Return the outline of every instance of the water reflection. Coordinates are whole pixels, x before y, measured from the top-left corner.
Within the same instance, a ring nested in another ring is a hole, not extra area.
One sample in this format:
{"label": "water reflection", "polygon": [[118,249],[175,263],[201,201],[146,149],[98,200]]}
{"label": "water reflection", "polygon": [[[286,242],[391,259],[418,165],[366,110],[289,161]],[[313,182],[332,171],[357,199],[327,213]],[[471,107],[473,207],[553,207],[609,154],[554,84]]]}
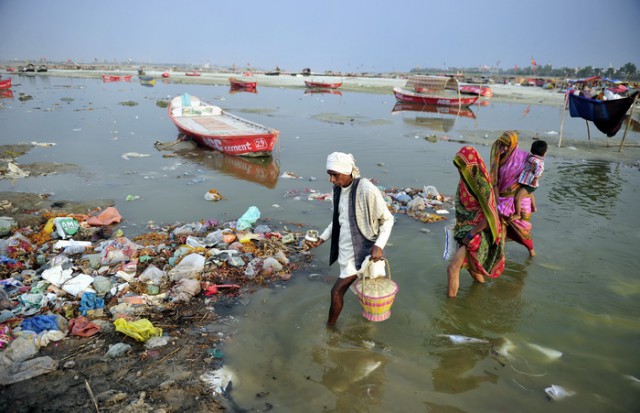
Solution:
{"label": "water reflection", "polygon": [[342,93],[340,90],[323,88],[306,88],[304,92],[305,95],[320,94],[329,94],[342,96]]}
{"label": "water reflection", "polygon": [[[432,319],[435,333],[432,343],[437,349],[433,355],[439,359],[439,364],[432,372],[434,390],[449,394],[464,393],[479,387],[483,383],[497,383],[498,379],[495,368],[500,365],[492,354],[492,346],[503,344],[506,333],[513,332],[522,317],[523,302],[522,295],[528,262],[523,264],[509,261],[505,272],[497,281],[484,284],[473,283],[466,293],[455,299],[445,301],[441,308],[440,315]],[[489,343],[479,343],[455,344],[443,335],[456,335],[487,340]]]}
{"label": "water reflection", "polygon": [[14,98],[13,91],[9,89],[3,89],[5,90],[0,90],[0,98],[5,99],[12,99]]}
{"label": "water reflection", "polygon": [[251,93],[256,94],[258,93],[256,88],[249,88],[235,87],[231,86],[228,93],[232,95],[234,94],[241,93]]}
{"label": "water reflection", "polygon": [[397,102],[392,109],[393,114],[404,112],[407,116],[403,116],[403,121],[414,125],[426,127],[433,130],[441,132],[448,132],[454,128],[457,117],[465,117],[475,119],[476,117],[475,113],[468,107],[457,107],[419,104],[406,102]]}
{"label": "water reflection", "polygon": [[558,164],[557,173],[557,178],[550,187],[548,198],[564,210],[574,210],[579,207],[591,214],[598,214],[610,219],[612,215],[611,205],[617,201],[621,190],[620,165],[603,161],[587,161],[581,164],[571,163]]}
{"label": "water reflection", "polygon": [[196,162],[206,168],[211,169],[232,177],[256,183],[263,186],[271,189],[275,187],[278,181],[280,174],[280,162],[272,157],[249,158],[229,155],[220,152],[201,149],[196,149],[188,152],[180,151],[175,153],[182,157],[187,158],[191,161]]}
{"label": "water reflection", "polygon": [[370,323],[360,324],[344,329],[341,333],[335,330],[328,331],[326,347],[315,347],[312,351],[312,361],[320,367],[323,371],[320,383],[332,392],[336,397],[336,403],[335,408],[327,411],[334,412],[354,411],[359,412],[371,411],[372,407],[381,405],[384,392],[385,375],[384,370],[389,361],[387,356],[380,352],[380,343],[374,343],[372,339],[372,331],[376,328]]}

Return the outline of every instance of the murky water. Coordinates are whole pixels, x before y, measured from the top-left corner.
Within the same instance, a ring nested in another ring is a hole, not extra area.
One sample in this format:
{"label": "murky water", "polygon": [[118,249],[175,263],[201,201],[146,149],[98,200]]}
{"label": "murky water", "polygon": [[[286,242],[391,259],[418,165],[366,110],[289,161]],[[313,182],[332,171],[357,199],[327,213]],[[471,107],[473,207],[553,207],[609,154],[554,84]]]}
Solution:
{"label": "murky water", "polygon": [[[224,350],[226,365],[236,373],[232,394],[237,405],[245,409],[263,409],[271,403],[276,411],[445,411],[449,412],[502,411],[638,411],[640,407],[640,321],[640,285],[636,247],[639,241],[637,206],[640,202],[640,173],[636,167],[599,161],[556,158],[551,147],[540,189],[536,193],[539,210],[533,219],[537,256],[531,260],[523,247],[509,243],[507,269],[498,280],[477,286],[464,274],[458,299],[445,299],[445,263],[441,260],[444,223],[422,224],[399,215],[386,253],[400,290],[388,321],[374,324],[363,319],[356,297],[349,293],[336,331],[324,328],[332,278],[311,276],[311,272],[335,277],[339,269],[327,266],[328,247],[317,249],[318,263],[308,272],[296,274],[288,284],[253,294],[248,304],[234,310],[241,323]],[[432,135],[457,139],[472,135],[497,138],[502,129],[517,129],[544,137],[559,129],[561,111],[551,107],[493,103],[458,116],[442,113],[393,112],[394,96],[345,92],[341,95],[305,95],[303,89],[258,88],[258,94],[229,94],[228,85],[214,86],[162,84],[146,89],[135,82],[103,84],[100,80],[47,77],[14,78],[14,99],[3,99],[0,115],[2,143],[55,142],[57,146],[34,149],[17,162],[66,162],[79,164],[83,172],[0,182],[0,191],[55,192],[55,199],[113,198],[126,220],[125,231],[136,232],[149,220],[164,222],[235,219],[251,205],[257,205],[263,216],[277,222],[302,222],[321,229],[330,221],[330,203],[283,197],[285,191],[309,188],[330,192],[324,169],[326,155],[335,150],[353,152],[363,173],[385,186],[416,187],[433,184],[443,193],[453,193],[458,176],[450,161],[461,143],[424,140]],[[258,163],[204,153],[201,158],[167,158],[153,148],[153,142],[174,140],[178,132],[156,100],[187,92],[234,112],[282,131],[278,158],[272,162]],[[554,383],[576,393],[561,401],[548,401],[544,390]],[[587,139],[583,120],[565,120],[565,136]],[[454,334],[483,339],[487,343],[455,344],[446,336]],[[214,187],[226,198],[217,204],[205,201],[202,195]],[[19,91],[34,96],[24,103],[17,99]],[[132,152],[151,156],[125,159],[121,155]],[[285,170],[297,174],[301,179],[280,178]],[[487,160],[490,146],[477,146]],[[635,131],[626,138],[637,143],[640,137]],[[129,194],[140,196],[135,202],[124,201]],[[137,101],[136,107],[119,105],[124,101]]]}

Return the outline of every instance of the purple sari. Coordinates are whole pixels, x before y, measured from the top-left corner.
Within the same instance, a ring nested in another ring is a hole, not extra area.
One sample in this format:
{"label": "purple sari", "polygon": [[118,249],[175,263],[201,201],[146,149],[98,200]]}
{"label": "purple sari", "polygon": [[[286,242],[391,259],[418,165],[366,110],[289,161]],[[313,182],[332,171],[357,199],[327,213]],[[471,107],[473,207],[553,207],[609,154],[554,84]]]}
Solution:
{"label": "purple sari", "polygon": [[[533,241],[531,237],[531,230],[532,226],[529,221],[531,216],[531,199],[527,196],[522,199],[521,210],[522,219],[514,220],[508,219],[515,213],[514,198],[519,186],[518,178],[524,167],[528,153],[518,147],[517,136],[516,132],[506,132],[492,145],[491,156],[491,174],[493,183],[498,189],[498,211],[506,229],[508,238],[522,244],[531,251],[533,250]],[[505,150],[500,149],[505,146]]]}

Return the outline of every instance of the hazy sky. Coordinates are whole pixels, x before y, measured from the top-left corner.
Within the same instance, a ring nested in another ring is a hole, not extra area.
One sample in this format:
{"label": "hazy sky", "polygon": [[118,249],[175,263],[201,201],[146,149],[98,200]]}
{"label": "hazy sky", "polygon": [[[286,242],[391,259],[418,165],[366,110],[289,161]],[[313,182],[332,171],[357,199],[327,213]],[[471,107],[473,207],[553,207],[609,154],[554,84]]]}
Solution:
{"label": "hazy sky", "polygon": [[296,71],[308,66],[314,71],[372,72],[407,71],[415,67],[446,67],[497,66],[503,68],[528,67],[533,56],[538,65],[551,64],[555,67],[618,67],[631,61],[640,69],[640,0],[534,0],[525,2],[516,0],[451,0],[322,0],[313,2],[285,0],[152,0],[0,0],[0,60],[28,59],[36,61],[43,57],[51,61],[72,60],[80,62],[133,60],[154,63],[176,63],[250,66],[272,70],[277,64],[284,70]]}

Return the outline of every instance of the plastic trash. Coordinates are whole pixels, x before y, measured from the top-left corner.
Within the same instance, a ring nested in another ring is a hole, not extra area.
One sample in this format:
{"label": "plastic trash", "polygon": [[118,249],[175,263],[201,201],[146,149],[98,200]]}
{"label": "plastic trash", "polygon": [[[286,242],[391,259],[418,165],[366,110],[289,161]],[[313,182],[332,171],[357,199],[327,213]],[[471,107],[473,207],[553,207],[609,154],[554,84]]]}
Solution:
{"label": "plastic trash", "polygon": [[458,244],[454,238],[454,227],[456,227],[452,224],[444,227],[445,235],[444,251],[443,255],[443,259],[448,261],[451,260],[457,251],[458,247]]}
{"label": "plastic trash", "polygon": [[240,230],[244,230],[250,228],[260,217],[260,212],[258,208],[254,206],[250,206],[247,210],[237,221],[236,225],[236,229]]}
{"label": "plastic trash", "polygon": [[168,276],[166,271],[161,270],[151,263],[142,273],[139,278],[140,281],[149,283],[155,285],[160,285],[167,280]]}
{"label": "plastic trash", "polygon": [[233,372],[225,366],[220,369],[202,374],[200,377],[201,380],[210,386],[211,390],[217,395],[224,396],[228,387],[235,379]]}
{"label": "plastic trash", "polygon": [[553,400],[558,401],[571,396],[575,395],[575,392],[562,387],[562,386],[552,384],[550,387],[545,388],[545,391],[549,398]]}
{"label": "plastic trash", "polygon": [[56,232],[61,239],[65,239],[74,235],[78,231],[79,227],[79,223],[75,219],[68,217],[59,217],[54,219],[54,224]]}
{"label": "plastic trash", "polygon": [[108,350],[106,354],[105,353],[105,358],[118,358],[122,356],[128,352],[132,349],[131,345],[124,343],[115,343],[117,344],[110,345]]}
{"label": "plastic trash", "polygon": [[95,226],[104,226],[113,224],[121,222],[122,216],[115,207],[107,207],[103,212],[96,216],[90,218],[86,221],[88,225]]}
{"label": "plastic trash", "polygon": [[438,190],[437,190],[435,186],[424,186],[423,189],[424,194],[427,199],[433,198],[437,198],[440,194]]}
{"label": "plastic trash", "polygon": [[200,281],[196,279],[182,278],[175,283],[170,292],[171,298],[173,302],[188,302],[196,295],[200,293],[201,289]]}
{"label": "plastic trash", "polygon": [[193,253],[195,254],[190,254],[183,258],[180,263],[170,270],[168,274],[172,281],[176,281],[183,278],[188,278],[195,279],[198,275],[202,273],[204,269],[205,259],[203,256]]}
{"label": "plastic trash", "polygon": [[451,340],[455,344],[487,344],[490,342],[486,340],[459,335],[443,334],[438,334],[439,337],[445,337]]}
{"label": "plastic trash", "polygon": [[0,217],[0,237],[2,237],[6,236],[11,233],[13,229],[17,228],[17,223],[14,218],[8,217]]}
{"label": "plastic trash", "polygon": [[114,321],[115,330],[135,339],[135,340],[143,342],[152,337],[158,337],[162,336],[162,329],[153,326],[153,324],[147,319],[140,319],[136,321],[129,322],[122,318],[119,318]]}
{"label": "plastic trash", "polygon": [[103,298],[97,297],[96,293],[90,292],[85,292],[82,294],[81,303],[79,309],[82,315],[86,316],[89,310],[95,310],[104,308],[105,304]]}

